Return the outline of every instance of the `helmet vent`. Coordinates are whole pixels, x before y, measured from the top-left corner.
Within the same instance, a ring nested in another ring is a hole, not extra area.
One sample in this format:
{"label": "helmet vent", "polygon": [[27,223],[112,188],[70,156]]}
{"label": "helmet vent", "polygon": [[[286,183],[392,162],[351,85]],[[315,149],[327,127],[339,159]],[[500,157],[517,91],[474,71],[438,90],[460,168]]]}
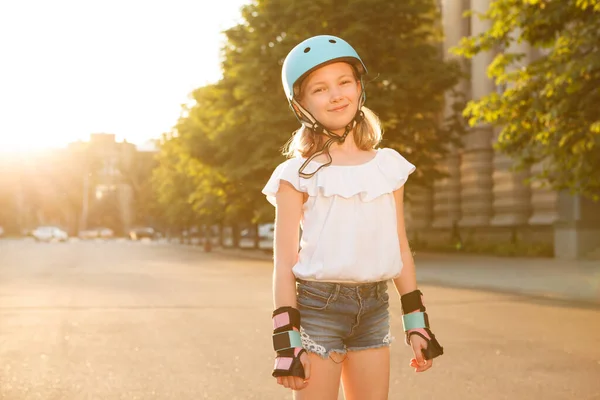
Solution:
{"label": "helmet vent", "polygon": [[332,43],[336,43],[336,40],[330,39],[329,42]]}
{"label": "helmet vent", "polygon": [[312,48],[308,47],[304,49],[304,53],[308,53],[311,49]]}

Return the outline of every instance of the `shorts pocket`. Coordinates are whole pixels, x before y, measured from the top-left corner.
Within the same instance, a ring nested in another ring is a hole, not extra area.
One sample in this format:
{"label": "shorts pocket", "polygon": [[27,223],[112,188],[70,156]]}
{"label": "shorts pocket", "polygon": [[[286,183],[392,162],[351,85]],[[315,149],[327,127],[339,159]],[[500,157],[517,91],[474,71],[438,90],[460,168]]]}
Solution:
{"label": "shorts pocket", "polygon": [[388,303],[389,301],[389,296],[388,291],[387,282],[381,282],[378,284],[377,291],[377,299],[379,303]]}
{"label": "shorts pocket", "polygon": [[389,301],[389,294],[387,292],[383,292],[385,293],[380,294],[379,298],[380,302],[384,303],[388,303]]}
{"label": "shorts pocket", "polygon": [[320,290],[304,285],[300,285],[298,288],[297,298],[297,302],[299,306],[309,309],[318,310],[322,310],[326,309],[330,302],[333,294],[324,292]]}
{"label": "shorts pocket", "polygon": [[376,297],[376,307],[386,307],[386,309],[389,305],[389,295],[386,289],[380,290]]}

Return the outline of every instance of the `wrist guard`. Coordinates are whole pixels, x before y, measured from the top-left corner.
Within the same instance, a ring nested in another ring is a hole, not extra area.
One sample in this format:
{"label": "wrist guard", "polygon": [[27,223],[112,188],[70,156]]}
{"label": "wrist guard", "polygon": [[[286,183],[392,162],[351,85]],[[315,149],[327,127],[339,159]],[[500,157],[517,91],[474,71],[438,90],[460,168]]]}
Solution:
{"label": "wrist guard", "polygon": [[305,377],[303,366],[300,361],[300,355],[306,351],[302,348],[301,337],[299,332],[300,326],[300,314],[297,309],[288,306],[279,308],[273,312],[273,346],[277,354],[272,377],[285,376],[297,376],[303,378]]}
{"label": "wrist guard", "polygon": [[405,334],[405,343],[410,346],[410,336],[417,335],[427,341],[427,348],[422,350],[423,355],[426,360],[432,359],[443,354],[443,348],[439,343],[430,329],[428,316],[422,300],[422,291],[416,290],[401,296],[402,309],[403,315],[403,323]]}

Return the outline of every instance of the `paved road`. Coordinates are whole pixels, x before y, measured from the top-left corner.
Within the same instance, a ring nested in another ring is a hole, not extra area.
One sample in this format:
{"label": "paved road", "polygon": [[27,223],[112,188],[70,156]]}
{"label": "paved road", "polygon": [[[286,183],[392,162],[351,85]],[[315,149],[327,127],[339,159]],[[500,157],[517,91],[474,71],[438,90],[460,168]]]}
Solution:
{"label": "paved road", "polygon": [[[291,393],[277,386],[269,376],[273,355],[270,349],[271,320],[270,266],[268,261],[243,259],[176,246],[124,242],[43,244],[20,241],[0,241],[0,399],[12,400],[221,399],[291,399]],[[393,331],[399,339],[392,348],[393,360],[390,399],[557,399],[600,400],[600,309],[561,302],[495,293],[423,285],[434,330],[447,351],[426,374],[414,374],[407,364],[411,354],[402,342],[399,300],[392,299]]]}

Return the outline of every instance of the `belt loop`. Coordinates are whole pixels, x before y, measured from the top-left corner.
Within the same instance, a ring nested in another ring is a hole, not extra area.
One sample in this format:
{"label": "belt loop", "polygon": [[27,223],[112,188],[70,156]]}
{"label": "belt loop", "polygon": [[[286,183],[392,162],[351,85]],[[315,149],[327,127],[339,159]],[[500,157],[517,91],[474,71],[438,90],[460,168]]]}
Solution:
{"label": "belt loop", "polygon": [[333,296],[332,301],[336,301],[338,297],[340,290],[341,286],[338,282],[337,284],[335,284],[334,292]]}

